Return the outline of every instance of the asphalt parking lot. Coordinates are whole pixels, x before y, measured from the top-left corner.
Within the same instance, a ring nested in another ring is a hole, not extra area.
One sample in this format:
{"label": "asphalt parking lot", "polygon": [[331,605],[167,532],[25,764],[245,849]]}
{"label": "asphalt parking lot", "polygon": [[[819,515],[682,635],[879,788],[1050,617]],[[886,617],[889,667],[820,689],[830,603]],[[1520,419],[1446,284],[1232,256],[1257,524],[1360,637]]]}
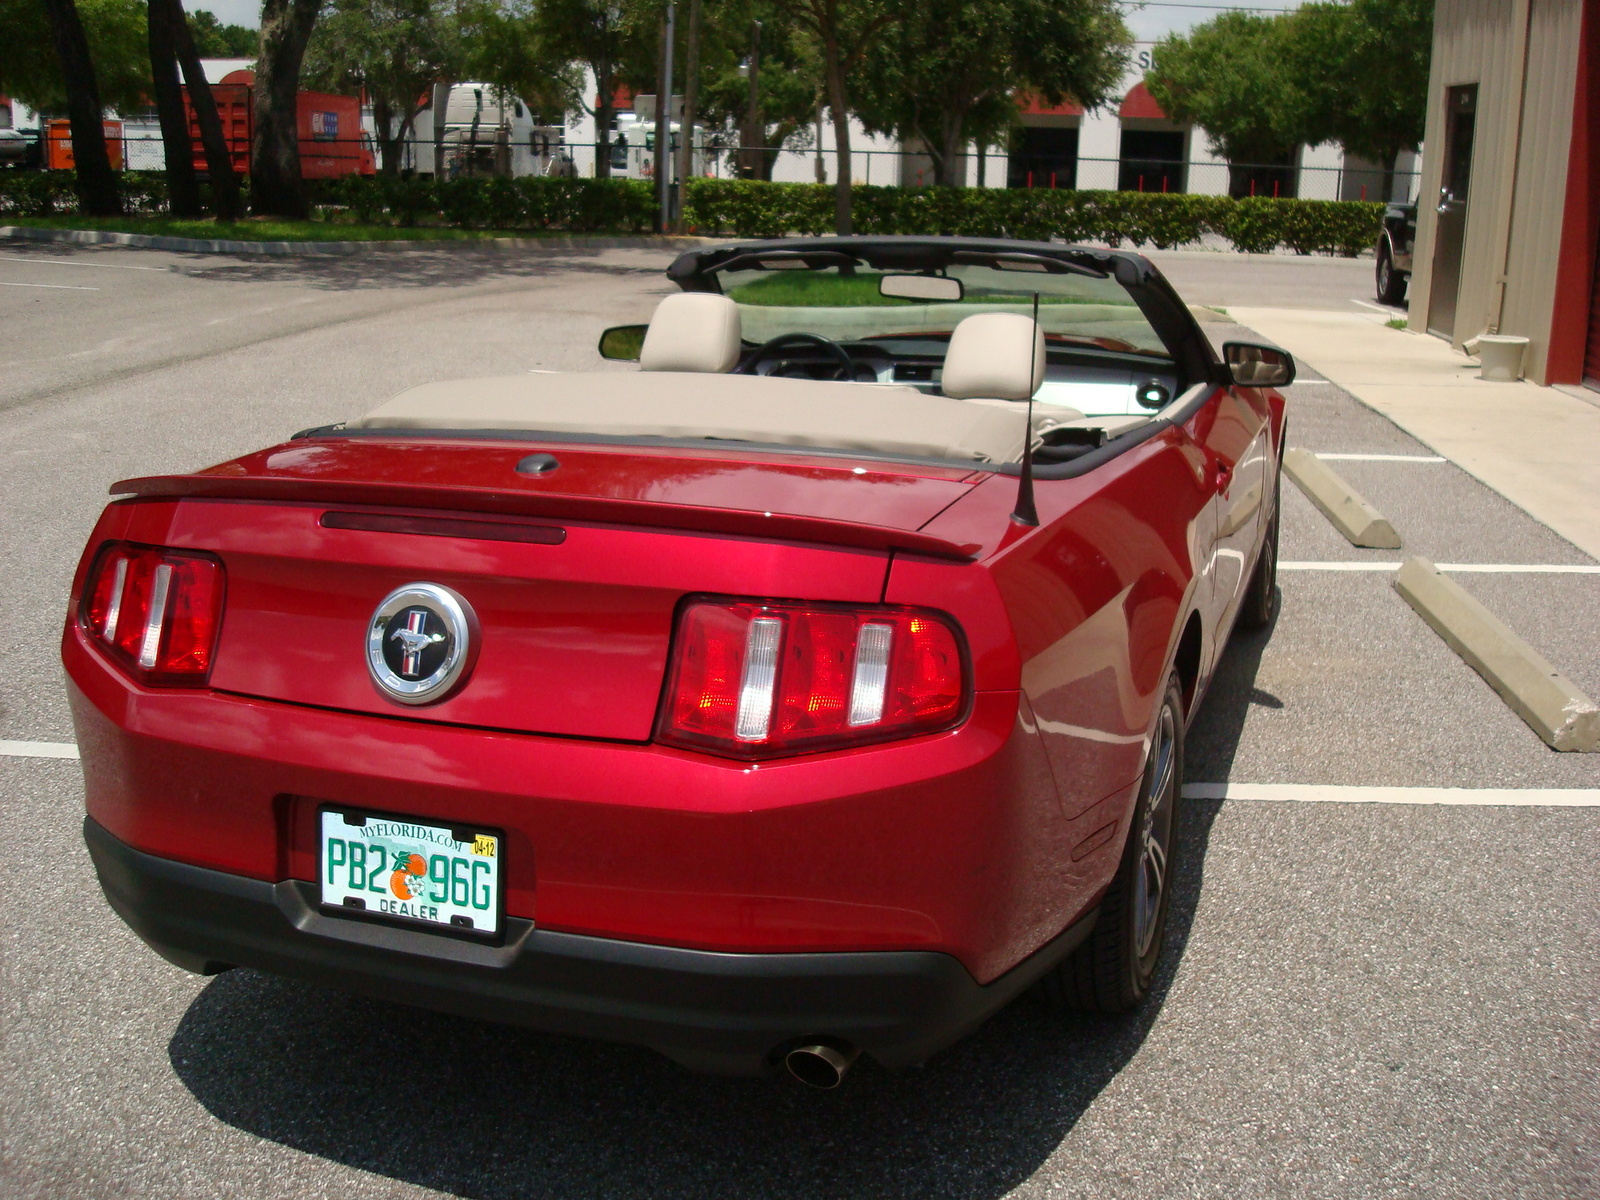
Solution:
{"label": "asphalt parking lot", "polygon": [[[834,1093],[809,1093],[788,1082],[700,1078],[649,1052],[482,1025],[240,971],[201,980],[152,955],[104,906],[81,842],[82,793],[74,761],[0,756],[0,826],[7,840],[0,969],[0,1192],[8,1196],[929,1197],[1600,1197],[1600,808],[1188,800],[1167,963],[1151,1003],[1133,1020],[1061,1018],[1029,996],[923,1068],[893,1076],[866,1062]],[[444,252],[280,261],[0,244],[0,319],[0,559],[7,584],[7,669],[0,677],[0,741],[71,741],[55,646],[77,555],[113,479],[204,465],[365,409],[403,387],[437,377],[598,366],[593,341],[604,325],[645,318],[664,285],[665,257],[642,251],[536,258]],[[1266,633],[1237,638],[1189,737],[1190,782],[1533,789],[1600,788],[1600,756],[1552,753],[1398,596],[1387,572],[1336,569],[1416,553],[1451,564],[1594,565],[1574,547],[1341,391],[1306,370],[1291,390],[1290,443],[1323,453],[1392,456],[1329,461],[1401,530],[1405,552],[1355,550],[1286,482],[1279,619]],[[1589,694],[1600,697],[1600,575],[1496,572],[1455,577]],[[1186,255],[1161,259],[1191,303],[1345,307],[1370,298],[1369,263]]]}

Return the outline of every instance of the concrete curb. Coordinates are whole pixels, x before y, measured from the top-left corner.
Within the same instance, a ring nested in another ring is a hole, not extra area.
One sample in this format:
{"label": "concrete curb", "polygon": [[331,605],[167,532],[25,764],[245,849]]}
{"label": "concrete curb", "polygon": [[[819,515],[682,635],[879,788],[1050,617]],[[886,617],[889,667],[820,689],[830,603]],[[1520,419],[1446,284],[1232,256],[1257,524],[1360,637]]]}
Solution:
{"label": "concrete curb", "polygon": [[1594,751],[1600,748],[1600,708],[1508,627],[1427,560],[1413,555],[1403,563],[1393,582],[1398,592],[1459,656],[1477,671],[1545,742],[1558,751]]}
{"label": "concrete curb", "polygon": [[720,239],[697,237],[594,237],[506,238],[313,242],[257,242],[222,239],[196,239],[111,231],[50,229],[24,226],[0,226],[0,240],[93,245],[104,244],[190,253],[284,256],[346,256],[373,253],[400,253],[445,250],[480,250],[558,253],[620,249],[649,249],[680,251],[717,243]]}
{"label": "concrete curb", "polygon": [[1283,470],[1307,497],[1353,545],[1366,548],[1397,549],[1401,547],[1401,539],[1389,522],[1345,481],[1310,452],[1300,448],[1289,448],[1284,455]]}

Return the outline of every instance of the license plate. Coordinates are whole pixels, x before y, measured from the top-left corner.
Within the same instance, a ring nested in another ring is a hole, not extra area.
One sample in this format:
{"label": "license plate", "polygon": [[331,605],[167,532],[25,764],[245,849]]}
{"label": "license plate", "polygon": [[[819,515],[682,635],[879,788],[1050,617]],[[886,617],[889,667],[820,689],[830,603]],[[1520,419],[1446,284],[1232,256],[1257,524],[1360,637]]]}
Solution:
{"label": "license plate", "polygon": [[407,818],[325,809],[320,811],[320,899],[323,906],[458,932],[493,935],[501,931],[501,836],[478,828],[436,825]]}

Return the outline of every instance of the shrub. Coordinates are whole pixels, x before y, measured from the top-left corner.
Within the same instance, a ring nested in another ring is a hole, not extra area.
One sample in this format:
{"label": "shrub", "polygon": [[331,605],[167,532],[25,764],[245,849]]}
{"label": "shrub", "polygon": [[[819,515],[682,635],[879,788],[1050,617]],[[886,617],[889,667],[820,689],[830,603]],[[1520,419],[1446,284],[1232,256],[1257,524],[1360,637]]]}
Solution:
{"label": "shrub", "polygon": [[[863,235],[951,235],[1169,248],[1198,242],[1210,234],[1226,237],[1238,250],[1263,254],[1283,245],[1297,252],[1354,255],[1375,243],[1381,227],[1383,204],[1069,189],[947,189],[861,185],[854,192],[855,228]],[[470,228],[639,233],[652,229],[656,210],[655,187],[649,180],[475,177],[441,180],[379,176],[314,181],[309,185],[314,203],[341,208],[363,224],[445,223]],[[704,179],[689,182],[685,217],[693,232],[759,238],[827,234],[834,224],[834,190],[827,185]],[[70,172],[0,172],[0,214],[25,217],[74,212],[76,207]],[[124,172],[118,180],[129,213],[164,212],[167,201],[163,172]]]}

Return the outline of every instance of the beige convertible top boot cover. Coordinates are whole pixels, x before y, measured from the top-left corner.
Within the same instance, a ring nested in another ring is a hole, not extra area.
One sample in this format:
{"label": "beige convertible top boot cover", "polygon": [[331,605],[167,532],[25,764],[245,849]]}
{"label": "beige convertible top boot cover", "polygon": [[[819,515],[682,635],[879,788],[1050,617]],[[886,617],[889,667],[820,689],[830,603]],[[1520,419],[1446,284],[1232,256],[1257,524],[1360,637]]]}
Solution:
{"label": "beige convertible top boot cover", "polygon": [[1020,458],[1025,420],[1018,406],[966,401],[924,394],[911,387],[756,376],[666,372],[543,373],[423,384],[399,394],[349,426],[368,429],[518,431],[741,441],[788,446],[856,450],[878,455],[939,458],[998,463]]}

